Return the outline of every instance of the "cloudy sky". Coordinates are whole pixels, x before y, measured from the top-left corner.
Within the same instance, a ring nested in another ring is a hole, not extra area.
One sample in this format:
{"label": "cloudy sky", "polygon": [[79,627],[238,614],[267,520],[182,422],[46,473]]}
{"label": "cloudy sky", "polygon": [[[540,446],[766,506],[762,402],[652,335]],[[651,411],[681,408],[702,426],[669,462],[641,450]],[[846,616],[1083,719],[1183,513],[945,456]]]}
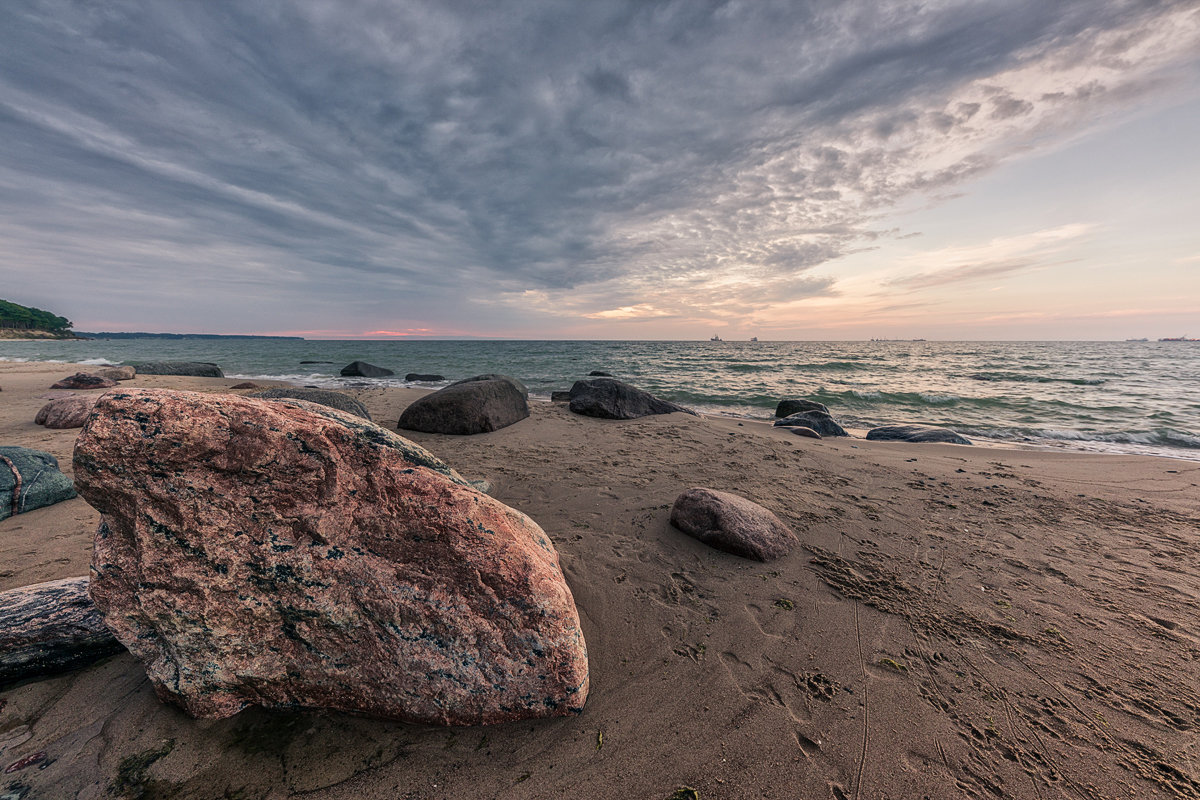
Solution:
{"label": "cloudy sky", "polygon": [[332,0],[162,2],[5,0],[0,13],[0,297],[62,313],[84,330],[296,333],[312,337],[442,335],[565,338],[675,338],[846,339],[880,337],[1005,339],[1200,336],[1200,1],[1092,0],[631,2],[427,2]]}

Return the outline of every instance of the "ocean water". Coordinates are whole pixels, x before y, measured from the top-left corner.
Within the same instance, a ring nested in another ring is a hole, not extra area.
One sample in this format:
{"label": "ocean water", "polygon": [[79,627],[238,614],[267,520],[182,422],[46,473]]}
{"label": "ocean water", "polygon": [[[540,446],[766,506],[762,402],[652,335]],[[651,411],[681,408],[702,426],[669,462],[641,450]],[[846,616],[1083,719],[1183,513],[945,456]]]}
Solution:
{"label": "ocean water", "polygon": [[[435,388],[458,378],[497,371],[522,379],[535,397],[545,397],[598,369],[646,390],[703,412],[766,420],[783,397],[805,397],[825,403],[846,428],[867,428],[889,423],[920,423],[950,427],[971,438],[1093,451],[1159,455],[1200,461],[1200,342],[745,342],[531,341],[329,341],[260,339],[0,341],[0,360],[132,363],[143,360],[192,360],[217,362],[230,377],[271,378],[332,388],[364,382],[339,376],[340,368],[356,358],[391,369],[398,375],[371,383],[403,386],[405,373],[442,374],[448,381],[413,385]],[[302,365],[305,360],[332,363]]]}

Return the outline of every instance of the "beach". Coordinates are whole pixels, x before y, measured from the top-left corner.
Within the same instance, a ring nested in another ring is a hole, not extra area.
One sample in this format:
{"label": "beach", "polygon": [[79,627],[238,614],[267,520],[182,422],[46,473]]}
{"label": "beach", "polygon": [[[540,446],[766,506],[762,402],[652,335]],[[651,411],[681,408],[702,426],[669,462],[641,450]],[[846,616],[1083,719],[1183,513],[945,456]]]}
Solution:
{"label": "beach", "polygon": [[[1200,670],[1200,463],[1156,457],[799,437],[758,421],[673,414],[618,422],[577,416],[560,403],[532,402],[530,418],[492,433],[463,437],[400,431],[472,480],[487,479],[493,497],[531,516],[552,539],[579,612],[590,659],[591,693],[580,716],[473,728],[435,728],[318,711],[268,712],[253,708],[222,721],[194,720],[157,699],[138,661],[123,653],[85,669],[0,690],[0,769],[36,751],[47,755],[38,765],[0,775],[0,795],[16,797],[279,798],[666,798],[686,786],[705,798],[1200,797]],[[0,521],[0,591],[86,573],[99,513],[77,498]],[[669,525],[675,496],[691,486],[733,492],[767,507],[795,531],[801,546],[776,562],[758,563],[711,549]],[[87,366],[37,362],[0,362],[0,443],[49,451],[69,475],[76,429],[48,430],[32,422],[53,382]],[[347,388],[388,429],[423,389]],[[139,376],[121,386],[223,391],[245,379]]]}

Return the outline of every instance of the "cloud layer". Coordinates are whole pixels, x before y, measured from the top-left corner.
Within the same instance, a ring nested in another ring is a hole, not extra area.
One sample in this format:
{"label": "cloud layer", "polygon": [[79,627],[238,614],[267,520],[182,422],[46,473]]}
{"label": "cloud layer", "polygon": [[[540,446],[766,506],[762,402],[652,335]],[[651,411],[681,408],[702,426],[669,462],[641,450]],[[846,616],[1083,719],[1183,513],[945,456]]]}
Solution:
{"label": "cloud layer", "polygon": [[[18,2],[0,13],[0,273],[26,299],[99,326],[210,330],[431,330],[491,332],[567,329],[577,321],[742,319],[766,306],[838,293],[837,260],[896,235],[880,219],[902,202],[938,196],[1013,156],[1058,142],[1157,91],[1171,91],[1198,50],[1200,21],[1193,2],[779,2],[399,3],[387,2]],[[907,286],[972,274],[965,264],[939,276],[917,267]]]}

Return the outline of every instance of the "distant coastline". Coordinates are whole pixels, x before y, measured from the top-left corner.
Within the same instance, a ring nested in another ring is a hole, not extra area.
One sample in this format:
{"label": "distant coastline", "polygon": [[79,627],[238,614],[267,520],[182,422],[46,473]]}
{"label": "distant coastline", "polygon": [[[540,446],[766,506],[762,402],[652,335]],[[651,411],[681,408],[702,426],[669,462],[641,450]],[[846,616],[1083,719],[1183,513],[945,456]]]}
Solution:
{"label": "distant coastline", "polygon": [[58,340],[75,340],[83,338],[71,331],[51,331],[36,329],[0,328],[0,340],[15,341]]}
{"label": "distant coastline", "polygon": [[263,339],[280,340],[303,341],[304,337],[292,336],[246,335],[162,333],[139,332],[75,332],[76,338],[95,339],[168,339],[172,340],[185,339],[238,339],[259,340]]}

